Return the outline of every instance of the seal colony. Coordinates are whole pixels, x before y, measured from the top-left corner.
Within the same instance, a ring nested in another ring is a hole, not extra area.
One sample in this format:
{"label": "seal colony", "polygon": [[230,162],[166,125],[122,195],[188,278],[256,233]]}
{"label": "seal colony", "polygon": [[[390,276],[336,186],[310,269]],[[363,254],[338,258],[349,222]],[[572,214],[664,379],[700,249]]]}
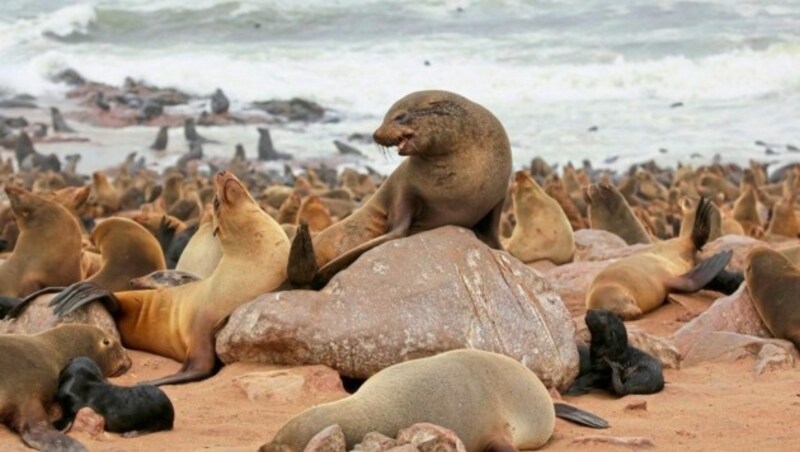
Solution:
{"label": "seal colony", "polygon": [[[32,448],[83,450],[78,441],[59,432],[90,406],[111,432],[173,430],[158,435],[180,435],[187,396],[171,400],[156,386],[121,387],[106,379],[131,365],[122,346],[156,354],[182,363],[179,372],[152,381],[157,385],[189,383],[211,377],[220,368],[215,336],[235,310],[266,293],[301,288],[336,290],[336,276],[365,253],[417,233],[453,224],[472,231],[486,247],[508,251],[497,262],[513,259],[542,268],[542,279],[559,282],[555,272],[571,267],[587,281],[569,280],[569,289],[580,294],[565,328],[586,323],[592,336],[588,348],[577,343],[582,367],[565,396],[601,389],[617,395],[672,396],[661,389],[679,375],[651,343],[642,339],[641,325],[659,322],[658,335],[670,327],[657,316],[675,307],[672,296],[710,289],[733,293],[742,286],[767,334],[800,347],[795,284],[800,278],[796,188],[800,164],[772,169],[752,161],[748,167],[720,163],[671,169],[646,161],[623,173],[593,168],[590,160],[556,169],[539,157],[513,175],[509,139],[493,112],[459,95],[444,91],[422,91],[405,96],[390,107],[372,138],[381,148],[394,147],[405,160],[386,178],[368,168],[338,168],[318,162],[301,162],[289,153],[276,151],[267,128],[259,128],[258,159],[248,159],[244,145],[237,145],[230,161],[205,157],[201,144],[212,142],[198,128],[233,118],[227,97],[218,89],[211,100],[211,114],[181,120],[190,151],[159,175],[143,160],[175,146],[167,127],[154,126],[155,141],[144,156],[133,153],[120,165],[88,176],[79,174],[79,154],[62,165],[57,155],[36,151],[39,142],[31,129],[9,128],[17,161],[0,163],[0,307],[8,322],[22,327],[36,321],[30,307],[46,292],[54,292],[50,330],[32,335],[0,335],[0,399],[6,423]],[[274,436],[263,432],[250,446],[270,450],[301,450],[322,430],[338,423],[348,450],[374,432],[392,436],[412,424],[431,422],[451,431],[470,451],[534,449],[565,440],[570,431],[552,438],[559,417],[589,428],[614,425],[625,416],[588,396],[566,402],[590,401],[609,421],[560,401],[527,366],[505,356],[480,350],[456,350],[383,368],[349,397],[301,411],[298,406],[269,421]],[[64,325],[96,300],[113,317],[119,338],[86,325]],[[70,115],[52,110],[52,120],[63,133],[81,134]],[[337,156],[358,159],[361,151],[340,141]],[[567,304],[567,291],[556,287],[558,294],[532,301]],[[490,291],[485,283],[453,274],[453,284],[471,284]],[[302,348],[286,346],[285,355],[302,363]],[[102,109],[102,91],[89,92],[92,104]],[[514,306],[482,316],[514,316]],[[411,284],[427,275],[395,275]],[[762,243],[742,251],[734,240]],[[285,409],[277,399],[264,409]],[[325,328],[326,318],[317,318],[314,327]],[[155,115],[153,102],[140,113]],[[224,372],[212,382],[227,382]]]}

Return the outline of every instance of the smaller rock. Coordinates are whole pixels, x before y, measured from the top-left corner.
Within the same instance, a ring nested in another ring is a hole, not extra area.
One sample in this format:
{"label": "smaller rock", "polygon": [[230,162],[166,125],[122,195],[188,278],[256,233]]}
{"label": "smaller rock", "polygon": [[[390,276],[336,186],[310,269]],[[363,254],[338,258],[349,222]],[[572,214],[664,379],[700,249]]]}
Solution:
{"label": "smaller rock", "polygon": [[[764,345],[771,344],[792,355],[792,360],[796,360],[797,351],[791,342],[779,339],[768,339],[729,332],[718,331],[707,334],[689,352],[684,358],[683,362],[685,366],[691,366],[708,361],[721,360],[734,361],[745,358],[759,356]],[[765,368],[770,356],[777,360],[776,355],[770,354],[769,350],[764,354]],[[783,360],[788,358],[779,358]]]}
{"label": "smaller rock", "polygon": [[377,432],[370,432],[362,438],[362,441],[353,448],[353,452],[379,452],[395,448],[399,445],[396,440]]}
{"label": "smaller rock", "polygon": [[59,72],[54,76],[52,78],[53,81],[66,83],[67,85],[74,86],[80,86],[86,84],[86,80],[76,71],[73,69],[69,68]]}
{"label": "smaller rock", "polygon": [[576,250],[575,255],[576,261],[586,261],[591,260],[585,257],[597,252],[623,248],[628,246],[624,240],[615,234],[604,230],[582,229],[574,232],[574,237]]}
{"label": "smaller rock", "polygon": [[77,310],[62,318],[57,317],[53,312],[52,308],[48,306],[55,294],[46,294],[37,297],[16,319],[0,320],[0,334],[35,334],[52,329],[62,324],[86,324],[94,326],[118,338],[119,336],[114,319],[100,302],[94,302],[81,309]]}
{"label": "smaller rock", "polygon": [[754,371],[756,375],[761,375],[767,372],[771,372],[776,370],[792,368],[795,366],[796,358],[797,353],[793,350],[789,350],[772,343],[768,343],[763,345],[757,356],[757,360],[755,364]]}
{"label": "smaller rock", "polygon": [[630,402],[623,408],[627,411],[647,411],[647,401],[643,399],[635,399]]}
{"label": "smaller rock", "polygon": [[300,399],[303,395],[343,391],[341,380],[338,374],[331,369],[324,366],[308,366],[282,370],[249,373],[233,379],[233,385],[242,390],[250,401],[265,400],[282,403],[286,403]]}
{"label": "smaller rock", "polygon": [[105,429],[105,422],[103,416],[95,412],[92,408],[84,407],[77,412],[70,431],[74,433],[80,432],[84,432],[95,438],[103,434]]}
{"label": "smaller rock", "polygon": [[467,452],[462,442],[453,431],[440,426],[428,423],[418,423],[399,431],[396,439],[400,443],[410,443],[414,445],[422,452]]}
{"label": "smaller rock", "polygon": [[303,451],[304,452],[347,452],[345,436],[341,428],[337,423],[324,429],[318,433],[308,442]]}
{"label": "smaller rock", "polygon": [[404,444],[394,447],[390,449],[386,450],[386,452],[418,452],[419,450],[417,447],[412,444],[408,443],[409,444]]}
{"label": "smaller rock", "polygon": [[572,444],[589,445],[598,445],[605,444],[630,447],[647,448],[655,447],[653,441],[648,438],[642,437],[615,437],[595,435],[593,435],[574,438]]}
{"label": "smaller rock", "polygon": [[759,246],[766,245],[766,243],[748,236],[734,235],[727,235],[717,239],[712,242],[705,245],[699,254],[698,258],[702,260],[706,259],[722,251],[733,250],[733,256],[730,262],[726,268],[729,271],[743,271],[750,251]]}

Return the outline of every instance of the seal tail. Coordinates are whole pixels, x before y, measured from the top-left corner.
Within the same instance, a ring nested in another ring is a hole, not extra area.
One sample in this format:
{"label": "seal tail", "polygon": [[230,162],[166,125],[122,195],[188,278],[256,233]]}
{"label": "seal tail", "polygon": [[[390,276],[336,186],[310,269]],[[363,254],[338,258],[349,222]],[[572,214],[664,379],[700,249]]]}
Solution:
{"label": "seal tail", "polygon": [[312,239],[308,226],[305,222],[301,222],[291,246],[287,267],[287,274],[289,282],[294,286],[301,287],[305,287],[311,285],[318,272],[318,267]]}
{"label": "seal tail", "polygon": [[701,197],[696,209],[694,222],[691,235],[692,242],[696,250],[700,250],[707,243],[711,229],[711,217],[714,207],[710,200],[705,197]]}
{"label": "seal tail", "polygon": [[579,425],[597,429],[602,429],[609,428],[608,422],[598,416],[591,413],[572,406],[561,403],[554,403],[555,411],[556,416]]}

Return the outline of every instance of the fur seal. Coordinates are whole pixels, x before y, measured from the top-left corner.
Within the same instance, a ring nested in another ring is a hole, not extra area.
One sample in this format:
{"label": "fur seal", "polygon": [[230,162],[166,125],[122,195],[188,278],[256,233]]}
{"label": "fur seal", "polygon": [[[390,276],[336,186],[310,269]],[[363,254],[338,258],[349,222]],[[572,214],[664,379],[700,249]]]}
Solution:
{"label": "fur seal", "polygon": [[[607,390],[619,396],[634,394],[650,394],[660,392],[664,386],[663,371],[661,362],[637,348],[628,345],[627,331],[621,319],[609,311],[589,309],[586,314],[585,322],[591,333],[588,366],[582,362],[581,368],[588,367],[588,372],[582,372],[567,391],[567,395],[583,395],[592,387]],[[580,358],[584,359],[585,353]]]}
{"label": "fur seal", "polygon": [[87,283],[75,284],[55,297],[51,302],[57,315],[64,315],[94,300],[102,301],[115,318],[123,343],[128,347],[146,351],[184,362],[179,373],[151,382],[157,385],[182,383],[204,379],[213,374],[216,367],[214,337],[234,309],[261,294],[274,291],[285,278],[290,243],[280,226],[258,206],[243,183],[230,172],[222,171],[215,176],[214,231],[222,249],[222,259],[208,278],[176,287],[152,290],[112,292]]}
{"label": "fur seal", "polygon": [[345,436],[348,450],[352,449],[370,431],[393,437],[401,429],[420,422],[427,422],[452,430],[462,441],[468,451],[492,450],[497,451],[527,450],[541,447],[550,439],[555,427],[555,416],[564,417],[564,411],[571,411],[570,420],[599,428],[607,427],[605,421],[589,413],[561,404],[554,405],[548,391],[535,374],[517,361],[503,355],[477,350],[455,350],[431,357],[414,360],[394,365],[379,372],[365,382],[355,394],[341,400],[312,407],[296,416],[280,429],[272,441],[259,449],[263,452],[282,451],[302,451],[313,436],[330,425],[339,424]]}
{"label": "fur seal", "polygon": [[75,130],[68,126],[61,113],[58,108],[54,107],[50,107],[52,123],[53,130],[54,132],[71,133],[75,133]]}
{"label": "fur seal", "polygon": [[327,208],[321,201],[320,196],[312,195],[305,198],[299,208],[297,215],[297,222],[308,224],[309,228],[312,233],[318,233],[329,227],[334,223]]}
{"label": "fur seal", "polygon": [[148,385],[140,385],[132,387],[113,386],[105,378],[99,366],[90,358],[83,356],[74,359],[60,372],[56,398],[62,408],[63,417],[54,424],[60,431],[71,425],[79,409],[89,407],[104,418],[105,430],[116,433],[146,433],[172,429],[174,420],[174,408],[166,394],[156,386]]}
{"label": "fur seal", "polygon": [[592,282],[586,297],[586,308],[608,310],[627,320],[638,317],[659,307],[665,300],[669,292],[694,292],[704,287],[718,274],[723,270],[732,257],[732,250],[721,252],[698,264],[696,262],[696,254],[707,242],[710,229],[710,221],[712,209],[710,201],[702,197],[698,204],[692,229],[685,228],[678,237],[655,244],[633,255],[617,260],[601,271]]}
{"label": "fur seal", "polygon": [[6,186],[5,191],[10,201],[12,210],[20,232],[13,251],[9,258],[0,264],[0,295],[8,297],[24,297],[40,289],[50,286],[66,286],[81,280],[81,233],[79,224],[70,212],[62,206],[14,186]]}
{"label": "fur seal", "polygon": [[290,154],[279,152],[274,149],[270,134],[269,129],[262,127],[257,129],[259,133],[258,152],[258,160],[262,161],[281,160],[289,160],[293,158]]}
{"label": "fur seal", "polygon": [[363,253],[388,241],[446,225],[454,225],[472,229],[480,239],[492,248],[502,249],[499,237],[499,224],[508,189],[512,162],[509,142],[505,130],[499,120],[485,108],[459,95],[444,91],[420,91],[408,95],[396,102],[386,114],[383,123],[374,133],[374,141],[382,146],[397,146],[399,155],[407,157],[370,198],[350,216],[319,233],[313,240],[314,255],[290,256],[290,266],[297,265],[297,260],[316,260],[319,269],[314,278],[313,287],[322,287],[339,271],[347,267]]}
{"label": "fur seal", "polygon": [[177,270],[184,271],[200,276],[202,278],[207,278],[213,273],[223,256],[223,251],[219,239],[215,236],[214,231],[215,227],[211,215],[203,217],[196,230],[186,244],[174,268]]}
{"label": "fur seal", "polygon": [[168,143],[168,126],[161,126],[158,132],[155,140],[150,147],[151,150],[162,151],[166,150]]}
{"label": "fur seal", "polygon": [[600,183],[591,185],[583,191],[587,206],[590,228],[608,231],[617,235],[630,245],[642,243],[647,244],[652,243],[652,240],[624,197],[612,184]]}
{"label": "fur seal", "polygon": [[800,285],[800,271],[784,254],[764,246],[754,249],[748,256],[745,269],[745,281],[754,306],[759,314],[762,320],[774,337],[791,341],[800,350],[800,301],[797,296]]}
{"label": "fur seal", "polygon": [[95,327],[86,325],[64,325],[36,335],[22,335],[12,334],[0,336],[0,415],[10,428],[18,432],[27,445],[36,449],[55,450],[84,450],[80,443],[50,427],[47,410],[57,393],[59,373],[74,357],[87,356],[96,362],[104,375],[119,375],[130,367],[131,362],[117,339]]}
{"label": "fur seal", "polygon": [[187,118],[184,123],[184,135],[186,139],[189,143],[220,143],[214,140],[208,139],[202,136],[197,132],[194,119],[190,118]]}
{"label": "fur seal", "polygon": [[547,259],[557,265],[565,264],[572,260],[575,250],[574,236],[571,225],[559,203],[549,196],[545,192],[526,171],[518,171],[515,176],[515,180],[512,186],[512,195],[516,225],[506,246],[507,252],[526,263]]}
{"label": "fur seal", "polygon": [[210,102],[210,108],[213,114],[223,114],[228,113],[230,103],[228,99],[220,88],[218,87],[211,97]]}

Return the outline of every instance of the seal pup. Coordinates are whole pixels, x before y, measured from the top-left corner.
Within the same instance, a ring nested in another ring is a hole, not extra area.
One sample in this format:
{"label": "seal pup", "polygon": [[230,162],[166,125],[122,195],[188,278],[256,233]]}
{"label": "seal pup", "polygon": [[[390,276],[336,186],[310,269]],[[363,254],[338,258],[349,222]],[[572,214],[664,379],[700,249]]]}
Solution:
{"label": "seal pup", "polygon": [[220,88],[217,88],[213,94],[210,99],[210,108],[213,114],[223,114],[227,113],[229,109],[230,103],[228,99]]}
{"label": "seal pup", "polygon": [[262,161],[281,160],[288,160],[292,159],[291,154],[279,152],[274,149],[269,130],[264,127],[259,127],[258,130],[259,134],[258,151],[258,160]]}
{"label": "seal pup", "polygon": [[123,343],[128,347],[153,353],[183,362],[183,366],[177,374],[159,379],[151,383],[157,385],[183,383],[205,379],[214,373],[217,367],[214,337],[233,310],[259,295],[273,291],[286,279],[286,267],[290,244],[280,225],[259,207],[243,183],[230,172],[222,171],[216,174],[213,216],[213,234],[218,238],[222,251],[222,259],[208,278],[176,287],[153,290],[124,291],[114,293],[91,284],[79,283],[58,294],[50,303],[57,315],[63,316],[92,301],[101,301],[115,318]]}
{"label": "seal pup", "polygon": [[313,239],[314,255],[290,255],[289,265],[311,266],[298,261],[315,259],[319,270],[314,277],[312,286],[318,288],[323,286],[339,271],[347,267],[365,252],[388,241],[446,225],[454,225],[472,229],[483,242],[495,249],[502,249],[499,237],[499,226],[511,174],[511,155],[508,137],[500,121],[485,108],[459,95],[444,91],[420,91],[408,95],[396,102],[386,114],[383,123],[374,133],[374,141],[382,146],[396,146],[400,156],[408,156],[369,199],[347,218],[327,228]]}
{"label": "seal pup", "polygon": [[558,202],[546,194],[536,181],[526,171],[518,171],[515,176],[515,180],[512,186],[512,194],[513,206],[516,223],[511,236],[506,245],[508,253],[526,263],[547,259],[557,265],[571,262],[575,251],[574,235],[569,220]]}
{"label": "seal pup", "polygon": [[297,415],[281,428],[272,440],[260,448],[262,452],[285,451],[302,451],[313,436],[330,425],[338,424],[344,433],[348,450],[352,449],[367,433],[376,432],[392,437],[401,429],[420,422],[427,422],[452,430],[469,451],[505,451],[537,449],[548,441],[554,430],[556,416],[597,428],[607,428],[607,423],[593,414],[562,404],[554,405],[546,388],[532,371],[515,360],[500,354],[477,350],[466,349],[447,352],[431,357],[413,360],[391,366],[379,372],[365,382],[355,394],[340,400],[315,406]]}
{"label": "seal pup", "polygon": [[52,123],[53,131],[56,132],[71,133],[75,133],[76,131],[67,125],[61,113],[58,108],[54,107],[50,107]]}
{"label": "seal pup", "polygon": [[797,296],[800,290],[800,270],[783,254],[764,245],[753,250],[748,256],[744,273],[747,287],[755,308],[764,323],[774,337],[791,341],[800,350],[800,301]]}
{"label": "seal pup", "polygon": [[0,263],[0,296],[13,297],[24,297],[45,287],[52,286],[65,286],[80,281],[82,275],[80,261],[82,242],[80,226],[74,216],[63,206],[14,186],[6,186],[5,191],[9,199],[19,233],[13,252],[4,262]]}
{"label": "seal pup", "polygon": [[106,431],[117,433],[146,433],[172,429],[174,420],[174,408],[168,396],[158,387],[151,385],[142,385],[127,387],[113,385],[106,380],[100,367],[90,357],[82,356],[74,359],[60,372],[56,399],[62,407],[63,417],[54,424],[60,431],[68,428],[74,420],[79,409],[89,407],[104,418]]}
{"label": "seal pup", "polygon": [[706,243],[710,232],[712,207],[710,201],[702,197],[697,206],[692,228],[682,228],[681,234],[675,238],[655,244],[637,253],[615,261],[599,273],[592,282],[586,296],[586,306],[590,309],[602,309],[610,311],[627,320],[638,317],[659,307],[670,292],[694,292],[704,287],[725,268],[732,256],[732,250],[721,252],[697,264],[696,254]]}
{"label": "seal pup", "polygon": [[131,361],[117,339],[93,326],[72,324],[65,325],[34,335],[9,334],[0,336],[0,416],[11,429],[19,433],[25,443],[32,448],[47,450],[86,450],[76,441],[50,427],[48,416],[48,408],[54,400],[58,387],[59,372],[75,357],[87,356],[96,362],[104,375],[113,376],[122,374],[130,367]]}
{"label": "seal pup", "polygon": [[638,244],[651,244],[652,240],[624,197],[616,187],[609,183],[590,184],[584,191],[584,196],[587,207],[590,227],[594,229],[603,230],[616,234],[629,245]]}
{"label": "seal pup", "polygon": [[[567,391],[566,395],[583,395],[591,388],[603,389],[619,396],[634,394],[650,394],[660,392],[664,386],[663,371],[661,362],[637,348],[628,345],[627,329],[621,319],[610,311],[589,309],[586,314],[585,322],[591,333],[588,364],[581,363],[582,368],[588,367],[588,371],[582,371]],[[585,354],[581,354],[581,359],[584,359]]]}
{"label": "seal pup", "polygon": [[150,147],[151,150],[162,151],[166,150],[168,143],[168,126],[161,126],[158,132],[155,140]]}

